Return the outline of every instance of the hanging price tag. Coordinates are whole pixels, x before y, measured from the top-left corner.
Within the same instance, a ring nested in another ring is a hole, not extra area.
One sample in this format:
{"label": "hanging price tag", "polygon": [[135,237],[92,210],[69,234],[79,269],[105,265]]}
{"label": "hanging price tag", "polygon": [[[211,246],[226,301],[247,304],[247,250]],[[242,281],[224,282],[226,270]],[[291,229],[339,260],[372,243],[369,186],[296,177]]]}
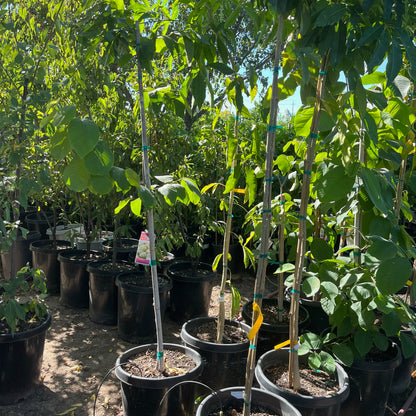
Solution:
{"label": "hanging price tag", "polygon": [[148,234],[144,232],[142,232],[140,236],[135,258],[135,263],[146,265],[150,265],[150,243]]}

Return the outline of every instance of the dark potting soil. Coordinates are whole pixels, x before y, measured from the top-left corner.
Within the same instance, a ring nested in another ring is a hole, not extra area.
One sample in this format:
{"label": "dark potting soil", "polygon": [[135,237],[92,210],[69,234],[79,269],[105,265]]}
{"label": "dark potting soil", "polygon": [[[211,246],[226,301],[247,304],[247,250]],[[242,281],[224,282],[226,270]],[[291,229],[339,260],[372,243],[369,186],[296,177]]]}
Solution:
{"label": "dark potting soil", "polygon": [[147,350],[139,354],[132,356],[127,363],[122,366],[124,370],[136,376],[144,378],[162,378],[181,375],[190,372],[195,366],[194,360],[180,351],[164,349],[163,353],[165,362],[165,369],[162,373],[156,368],[157,364],[156,357],[156,350],[147,349]]}
{"label": "dark potting soil", "polygon": [[397,351],[391,344],[388,349],[386,351],[382,351],[375,347],[371,347],[373,348],[367,353],[365,357],[365,361],[372,362],[381,362],[388,361],[394,359],[397,354]]}
{"label": "dark potting soil", "polygon": [[[280,414],[265,412],[256,408],[255,408],[251,410],[250,415],[251,416],[280,416]],[[243,413],[234,409],[228,409],[223,412],[223,416],[243,416]],[[209,416],[218,416],[220,412],[213,412],[215,413],[210,413]]]}
{"label": "dark potting soil", "polygon": [[[123,279],[123,283],[130,285],[141,287],[152,287],[152,278],[150,274],[135,274],[131,276],[131,277]],[[158,282],[159,286],[163,286],[167,284],[168,283],[168,279],[162,275],[158,275]]]}
{"label": "dark potting soil", "polygon": [[207,276],[208,275],[210,275],[214,272],[210,269],[208,269],[196,267],[188,267],[190,268],[185,268],[180,270],[180,273],[181,277],[187,277],[191,278]]}
{"label": "dark potting soil", "polygon": [[281,364],[269,367],[264,370],[264,372],[268,379],[279,387],[296,394],[297,393],[305,396],[320,397],[324,397],[336,393],[340,389],[337,381],[326,372],[313,370],[305,364],[299,363],[300,369],[301,387],[297,392],[289,387],[289,379],[288,364]]}
{"label": "dark potting soil", "polygon": [[126,271],[130,271],[135,270],[137,266],[133,264],[116,262],[117,263],[108,262],[106,263],[102,263],[98,268],[99,270],[106,271],[119,271],[121,272]]}
{"label": "dark potting soil", "polygon": [[[16,327],[16,333],[23,332],[37,327],[47,320],[47,315],[40,319],[38,317],[35,313],[31,312],[27,312],[26,316],[24,321],[19,321]],[[11,334],[11,330],[5,320],[0,320],[0,335],[4,335]]]}
{"label": "dark potting soil", "polygon": [[[191,327],[189,331],[191,335],[203,341],[215,343],[217,340],[217,320],[211,321],[197,327],[192,328]],[[239,343],[243,342],[247,340],[246,334],[241,328],[230,325],[225,324],[224,329],[223,343],[226,344]]]}

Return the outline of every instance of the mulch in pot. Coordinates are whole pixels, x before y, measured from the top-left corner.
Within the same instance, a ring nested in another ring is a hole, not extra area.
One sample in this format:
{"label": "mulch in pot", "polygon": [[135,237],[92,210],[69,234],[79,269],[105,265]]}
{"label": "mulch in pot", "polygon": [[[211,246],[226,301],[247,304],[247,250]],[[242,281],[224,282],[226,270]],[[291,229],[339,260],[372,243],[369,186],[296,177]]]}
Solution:
{"label": "mulch in pot", "polygon": [[135,376],[145,378],[163,378],[182,375],[191,371],[196,365],[193,359],[180,351],[164,349],[163,354],[165,362],[165,370],[161,373],[157,368],[156,350],[152,349],[148,349],[141,353],[130,357],[128,362],[123,365],[123,369]]}
{"label": "mulch in pot", "polygon": [[321,370],[313,370],[306,364],[299,363],[299,367],[301,382],[301,387],[297,392],[289,387],[289,380],[288,363],[282,364],[272,366],[265,369],[264,372],[268,379],[281,388],[296,394],[300,394],[305,396],[318,397],[323,397],[334,394],[340,389],[337,381],[327,373]]}
{"label": "mulch in pot", "polygon": [[[189,329],[189,333],[193,336],[203,341],[214,343],[218,342],[217,341],[217,321],[210,321],[199,326],[195,327]],[[241,328],[230,325],[225,324],[224,328],[223,343],[226,344],[239,343],[243,342],[247,340],[246,334]]]}

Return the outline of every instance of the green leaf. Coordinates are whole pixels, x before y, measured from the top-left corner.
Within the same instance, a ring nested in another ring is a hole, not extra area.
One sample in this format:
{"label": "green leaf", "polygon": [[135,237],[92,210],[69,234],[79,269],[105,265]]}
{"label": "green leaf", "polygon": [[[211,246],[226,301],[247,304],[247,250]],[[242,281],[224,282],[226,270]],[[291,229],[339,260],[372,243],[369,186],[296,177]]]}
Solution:
{"label": "green leaf", "polygon": [[305,345],[311,350],[318,350],[322,348],[323,343],[321,337],[313,333],[306,333],[301,335],[300,340],[301,345]]}
{"label": "green leaf", "polygon": [[398,246],[390,240],[385,239],[377,235],[375,236],[369,236],[369,239],[373,242],[367,250],[370,255],[380,260],[386,260],[392,258],[396,256],[398,251]]}
{"label": "green leaf", "polygon": [[377,331],[372,333],[373,338],[373,342],[376,347],[380,350],[382,351],[386,351],[388,349],[389,343],[389,339],[382,333]]}
{"label": "green leaf", "polygon": [[383,62],[386,55],[389,44],[388,36],[386,31],[383,26],[383,28],[379,37],[373,54],[370,59],[368,63],[368,72],[371,73],[375,66],[379,66]]}
{"label": "green leaf", "polygon": [[63,174],[63,178],[64,182],[69,189],[77,192],[81,192],[87,189],[90,181],[90,176],[88,172],[85,167],[83,159],[75,158],[65,167]]}
{"label": "green leaf", "polygon": [[51,142],[50,153],[53,158],[59,160],[64,160],[67,155],[71,152],[71,147],[67,135],[63,132],[58,131],[51,137]]}
{"label": "green leaf", "polygon": [[400,333],[402,323],[395,311],[383,315],[382,319],[382,323],[381,327],[385,332],[386,336],[391,337],[396,336]]}
{"label": "green leaf", "polygon": [[345,365],[347,366],[351,366],[354,360],[354,355],[352,349],[346,345],[345,344],[335,343],[332,348],[332,351],[335,357],[339,360]]}
{"label": "green leaf", "polygon": [[161,187],[160,187],[156,190],[165,197],[166,202],[170,205],[174,205],[176,202],[178,200],[183,202],[186,201],[187,196],[185,188],[181,185],[177,184],[166,184]]}
{"label": "green leaf", "polygon": [[321,351],[320,355],[321,357],[321,368],[325,371],[330,374],[334,373],[336,369],[336,364],[334,359],[331,355],[324,351]]}
{"label": "green leaf", "polygon": [[113,166],[110,171],[110,174],[113,179],[121,190],[126,191],[130,189],[131,187],[128,181],[126,176],[125,169],[123,169],[119,167]]}
{"label": "green leaf", "polygon": [[321,365],[321,360],[320,355],[316,352],[312,352],[308,357],[308,363],[310,367],[311,368],[315,370],[319,369]]}
{"label": "green leaf", "polygon": [[321,291],[324,296],[332,300],[338,295],[338,288],[334,283],[326,281],[325,281],[321,283]]}
{"label": "green leaf", "polygon": [[296,267],[292,264],[290,263],[286,263],[278,267],[274,273],[276,274],[281,273],[285,273],[293,271],[295,268]]}
{"label": "green leaf", "polygon": [[400,42],[398,42],[396,38],[392,38],[391,48],[387,56],[388,60],[386,68],[387,80],[387,85],[391,85],[398,74],[401,68],[403,59]]}
{"label": "green leaf", "polygon": [[367,331],[363,331],[360,327],[355,334],[354,337],[354,345],[361,357],[363,357],[369,352],[372,347],[373,343],[371,333]]}
{"label": "green leaf", "polygon": [[134,199],[136,200],[131,201],[130,206],[131,210],[136,216],[140,216],[141,212],[142,202],[140,198]]}
{"label": "green leaf", "polygon": [[371,170],[367,168],[362,168],[361,173],[361,178],[362,178],[368,195],[373,203],[383,214],[387,214],[393,205],[386,201],[386,197],[383,193],[383,189],[380,177],[376,173]]}
{"label": "green leaf", "polygon": [[217,255],[214,260],[212,264],[212,270],[215,271],[217,270],[219,263],[223,255],[223,253],[221,253]]}
{"label": "green leaf", "polygon": [[139,57],[139,61],[142,68],[143,69],[147,70],[150,74],[153,73],[152,62],[156,49],[156,45],[155,38],[147,38],[142,36],[140,40]]}
{"label": "green leaf", "polygon": [[84,158],[87,154],[91,152],[97,144],[99,139],[99,130],[96,124],[91,120],[75,118],[70,123],[68,129],[68,137],[71,148],[75,151],[80,158]]}
{"label": "green leaf", "polygon": [[291,165],[290,160],[287,155],[281,154],[277,157],[276,161],[278,168],[282,174],[284,176],[285,176],[289,173],[291,169]]}
{"label": "green leaf", "polygon": [[108,145],[103,141],[99,140],[93,151],[87,154],[84,159],[85,167],[89,171],[91,175],[100,175],[100,176],[108,174],[114,163],[114,157]]}
{"label": "green leaf", "polygon": [[311,127],[313,114],[314,112],[314,108],[310,107],[311,108],[304,108],[298,111],[295,116],[294,119],[294,126],[296,135],[300,136],[305,137],[309,136]]}
{"label": "green leaf", "polygon": [[133,186],[137,187],[141,186],[140,179],[139,175],[133,170],[131,168],[127,168],[125,171],[125,175],[129,184]]}
{"label": "green leaf", "polygon": [[53,126],[58,127],[63,124],[67,124],[69,122],[74,118],[76,114],[76,110],[74,106],[73,105],[69,105],[62,108],[58,109],[53,118]]}
{"label": "green leaf", "polygon": [[414,338],[403,332],[400,332],[400,344],[401,350],[405,359],[409,358],[413,355],[416,354],[416,343]]}
{"label": "green leaf", "polygon": [[195,204],[195,205],[199,203],[201,198],[201,193],[199,189],[195,183],[191,180],[187,178],[185,178],[181,180],[181,184],[185,189],[188,197],[191,203]]}
{"label": "green leaf", "polygon": [[220,62],[211,62],[213,63],[208,63],[206,66],[209,68],[215,69],[225,75],[230,75],[234,74],[234,70],[225,64]]}
{"label": "green leaf", "polygon": [[330,169],[316,181],[315,186],[316,191],[319,198],[322,202],[331,202],[338,201],[346,197],[349,192],[351,192],[355,180],[355,176],[349,176],[346,172],[343,166],[337,166]]}
{"label": "green leaf", "polygon": [[124,0],[111,0],[111,9],[113,10],[124,11],[125,7],[124,2]]}
{"label": "green leaf", "polygon": [[206,92],[206,83],[205,79],[200,71],[199,71],[195,78],[194,77],[191,83],[191,90],[193,95],[195,99],[195,101],[198,107],[201,108],[205,100]]}
{"label": "green leaf", "polygon": [[96,194],[103,195],[108,194],[113,188],[113,182],[110,177],[111,176],[105,175],[91,175],[89,186],[89,188],[92,192]]}
{"label": "green leaf", "polygon": [[333,258],[333,249],[331,245],[323,239],[321,238],[314,238],[311,244],[310,249],[311,247],[311,252],[315,260],[320,261]]}
{"label": "green leaf", "polygon": [[151,191],[144,186],[140,185],[142,186],[137,187],[137,191],[140,199],[141,199],[143,208],[146,210],[151,210],[154,206],[155,200],[154,196]]}
{"label": "green leaf", "polygon": [[129,204],[130,200],[130,198],[126,198],[126,199],[120,201],[117,207],[115,208],[114,213],[116,215],[125,207]]}
{"label": "green leaf", "polygon": [[402,288],[410,277],[412,272],[412,268],[411,264],[407,258],[399,257],[395,257],[383,261],[380,265],[376,273],[376,285],[380,292],[385,295],[394,294]]}
{"label": "green leaf", "polygon": [[321,11],[314,23],[314,28],[327,26],[336,24],[338,22],[345,16],[347,10],[346,5],[342,4],[331,4],[324,7]]}
{"label": "green leaf", "polygon": [[309,297],[312,296],[318,292],[320,288],[320,280],[316,277],[312,276],[307,278],[302,282],[302,291],[305,295]]}

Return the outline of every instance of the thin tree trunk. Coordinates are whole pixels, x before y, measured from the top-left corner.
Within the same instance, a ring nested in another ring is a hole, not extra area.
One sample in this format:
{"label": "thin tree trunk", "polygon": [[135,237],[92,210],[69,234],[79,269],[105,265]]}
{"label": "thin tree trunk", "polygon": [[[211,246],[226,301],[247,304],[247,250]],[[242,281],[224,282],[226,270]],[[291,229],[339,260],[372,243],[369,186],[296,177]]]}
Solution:
{"label": "thin tree trunk", "polygon": [[[231,191],[230,193],[226,224],[224,235],[223,247],[222,262],[223,263],[222,276],[220,288],[219,307],[218,319],[217,334],[217,343],[222,343],[224,331],[225,319],[225,312],[224,295],[228,273],[228,257],[230,242],[232,222],[233,211],[234,195],[234,191]],[[234,134],[238,142],[238,120],[239,114],[237,111],[234,126]],[[231,170],[235,170],[235,153],[233,157]],[[238,146],[236,146],[236,151],[237,153]]]}
{"label": "thin tree trunk", "polygon": [[[163,348],[163,339],[161,313],[157,268],[155,249],[155,237],[154,224],[153,209],[147,210],[147,224],[149,236],[150,254],[150,262],[152,282],[155,318],[157,341],[157,368],[159,371],[163,371],[165,367],[164,363]],[[151,191],[151,186],[148,152],[147,128],[145,114],[143,83],[142,77],[143,76],[139,58],[140,50],[140,29],[139,22],[136,22],[136,42],[137,72],[139,88],[140,110],[141,127],[142,135],[143,173],[145,185],[148,190]]]}
{"label": "thin tree trunk", "polygon": [[[282,44],[282,36],[284,21],[283,15],[279,16],[274,62],[274,67],[271,102],[267,137],[266,152],[264,190],[263,202],[262,225],[260,248],[254,293],[252,321],[253,326],[260,315],[254,307],[255,303],[259,306],[259,310],[261,310],[262,304],[262,299],[265,286],[265,281],[270,235],[271,213],[271,194],[272,184],[273,162],[275,145],[276,129],[281,126],[276,126],[278,106],[278,73],[281,56]],[[244,401],[243,416],[249,416],[251,408],[251,391],[254,373],[258,333],[256,333],[251,340],[248,354],[246,370],[246,378],[244,396]]]}
{"label": "thin tree trunk", "polygon": [[321,68],[318,79],[315,105],[310,132],[308,139],[308,144],[304,162],[304,169],[299,217],[299,229],[297,251],[291,300],[291,304],[289,316],[290,320],[290,331],[289,368],[289,386],[296,391],[300,388],[300,384],[299,363],[296,346],[298,339],[299,305],[299,298],[306,246],[306,238],[307,240],[306,228],[307,210],[309,199],[311,172],[314,159],[315,146],[318,135],[318,131],[325,76],[329,57],[329,52],[327,52],[322,61]]}

